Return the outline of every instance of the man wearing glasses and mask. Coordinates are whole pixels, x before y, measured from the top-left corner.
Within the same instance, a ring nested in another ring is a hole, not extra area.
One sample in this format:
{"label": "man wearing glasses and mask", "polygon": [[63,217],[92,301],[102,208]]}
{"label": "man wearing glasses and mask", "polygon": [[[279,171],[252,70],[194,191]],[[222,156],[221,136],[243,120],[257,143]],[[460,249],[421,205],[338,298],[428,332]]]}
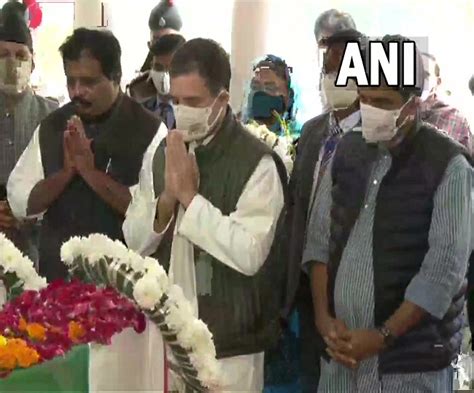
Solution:
{"label": "man wearing glasses and mask", "polygon": [[0,12],[0,230],[34,261],[38,261],[37,248],[37,228],[33,221],[21,223],[14,218],[6,197],[6,186],[9,175],[32,136],[34,131],[38,125],[47,115],[58,107],[57,102],[36,95],[29,85],[33,66],[33,52],[32,37],[24,19],[25,8],[21,3],[7,2]]}

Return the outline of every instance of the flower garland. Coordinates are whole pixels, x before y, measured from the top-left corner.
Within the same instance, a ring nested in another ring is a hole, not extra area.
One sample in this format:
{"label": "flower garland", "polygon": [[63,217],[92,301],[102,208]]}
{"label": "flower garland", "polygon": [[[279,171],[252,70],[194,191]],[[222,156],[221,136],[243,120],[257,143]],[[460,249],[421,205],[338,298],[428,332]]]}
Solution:
{"label": "flower garland", "polygon": [[24,256],[4,234],[0,233],[0,279],[3,283],[7,291],[7,297],[11,298],[16,290],[38,290],[44,288],[47,284],[46,280],[38,275],[34,267],[33,263],[28,257]]}
{"label": "flower garland", "polygon": [[160,329],[178,367],[178,372],[185,382],[197,391],[205,391],[221,386],[221,372],[216,357],[216,352],[211,333],[203,322],[195,318],[190,304],[185,297],[180,287],[170,284],[166,273],[157,260],[148,257],[144,258],[125,247],[121,242],[113,241],[104,235],[94,234],[86,238],[72,238],[61,247],[61,258],[72,274],[99,284],[109,285],[135,302]]}
{"label": "flower garland", "polygon": [[[115,290],[108,288],[98,288],[93,285],[75,281],[67,283],[60,280],[52,283],[40,291],[26,291],[5,305],[0,314],[0,345],[2,344],[2,335],[8,342],[20,339],[29,348],[29,352],[24,350],[25,355],[34,356],[28,366],[50,360],[59,356],[63,356],[75,346],[84,344],[95,343],[106,345],[110,344],[113,336],[127,328],[134,328],[137,333],[144,332],[146,325],[145,315],[138,311],[132,302],[118,294]],[[25,362],[2,361],[0,348],[0,370],[1,376],[5,376],[16,367],[27,367]],[[18,347],[7,347],[3,350],[9,353]],[[11,359],[11,355],[4,355]]]}
{"label": "flower garland", "polygon": [[267,126],[260,124],[255,121],[252,121],[244,126],[253,135],[264,142],[269,147],[277,153],[285,165],[288,175],[290,175],[293,169],[294,159],[296,154],[294,146],[294,141],[289,127],[279,114],[275,112],[274,114],[279,122],[284,135],[280,136],[269,130]]}

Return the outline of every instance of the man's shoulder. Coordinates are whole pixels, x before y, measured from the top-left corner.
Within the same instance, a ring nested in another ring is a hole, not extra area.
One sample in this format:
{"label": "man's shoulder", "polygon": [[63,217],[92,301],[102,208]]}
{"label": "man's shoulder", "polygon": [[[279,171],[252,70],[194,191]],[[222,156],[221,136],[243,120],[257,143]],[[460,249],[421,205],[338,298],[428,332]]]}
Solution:
{"label": "man's shoulder", "polygon": [[425,153],[433,156],[438,159],[442,156],[446,155],[448,158],[454,155],[461,154],[470,157],[468,150],[459,142],[451,137],[443,131],[431,124],[426,122],[422,122],[418,132],[420,141],[419,145]]}
{"label": "man's shoulder", "polygon": [[126,110],[121,114],[129,116],[133,119],[138,120],[145,123],[149,123],[154,127],[156,131],[161,122],[153,113],[142,105],[132,98],[124,94],[123,96],[122,107]]}
{"label": "man's shoulder", "polygon": [[147,100],[156,96],[157,92],[155,87],[153,83],[149,77],[149,72],[145,72],[130,82],[130,83],[127,87],[128,92],[131,97],[141,103]]}
{"label": "man's shoulder", "polygon": [[33,96],[33,100],[35,100],[39,107],[40,106],[45,112],[50,113],[58,109],[59,107],[59,101],[56,99],[52,97],[45,97],[38,95],[34,94]]}
{"label": "man's shoulder", "polygon": [[330,113],[331,112],[325,112],[309,120],[303,124],[302,130],[301,132],[302,136],[307,133],[313,133],[319,131],[321,125],[326,123],[329,121]]}
{"label": "man's shoulder", "polygon": [[430,103],[431,104],[423,106],[422,114],[422,118],[426,121],[432,123],[434,126],[438,127],[438,121],[450,121],[454,124],[465,124],[468,128],[469,122],[466,117],[461,110],[451,103],[446,101],[439,98],[437,98]]}

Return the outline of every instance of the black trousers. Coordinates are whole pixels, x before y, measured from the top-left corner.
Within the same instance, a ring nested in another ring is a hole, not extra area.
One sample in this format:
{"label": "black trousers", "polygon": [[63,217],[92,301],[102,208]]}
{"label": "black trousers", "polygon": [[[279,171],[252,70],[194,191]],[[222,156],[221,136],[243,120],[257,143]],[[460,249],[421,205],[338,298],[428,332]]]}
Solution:
{"label": "black trousers", "polygon": [[300,285],[296,301],[296,306],[299,315],[300,329],[300,350],[301,372],[300,376],[302,393],[316,393],[317,391],[320,375],[320,362],[321,352],[318,334],[315,327],[313,306],[309,279],[305,274],[300,280]]}

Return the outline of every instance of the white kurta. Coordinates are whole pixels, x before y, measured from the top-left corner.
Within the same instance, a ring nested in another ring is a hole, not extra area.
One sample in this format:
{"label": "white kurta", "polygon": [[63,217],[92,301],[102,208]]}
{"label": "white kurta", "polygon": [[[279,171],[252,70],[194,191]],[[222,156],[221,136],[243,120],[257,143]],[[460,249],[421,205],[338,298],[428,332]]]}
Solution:
{"label": "white kurta", "polygon": [[[267,258],[274,238],[277,222],[284,204],[283,187],[275,164],[272,157],[265,155],[254,171],[238,201],[236,211],[226,216],[201,195],[196,196],[186,211],[180,209],[174,231],[170,265],[170,277],[173,282],[181,286],[185,295],[198,313],[197,302],[196,277],[193,250],[193,245],[198,246],[227,266],[247,276],[251,276],[257,273]],[[157,148],[168,131],[162,126],[145,154],[139,184],[131,189],[132,195],[132,202],[126,214],[123,231],[128,246],[143,255],[150,255],[156,250],[165,233],[158,234],[154,232],[154,222],[158,197],[154,194],[153,177],[153,158]],[[236,392],[257,392],[263,390],[263,375],[264,353],[253,354],[220,360],[225,377],[225,390]]]}
{"label": "white kurta", "polygon": [[[129,329],[113,337],[112,345],[108,346],[91,345],[89,383],[91,393],[114,392],[158,392],[163,390],[164,364],[164,349],[160,331],[150,322],[145,332],[140,335]],[[37,128],[29,144],[21,156],[10,176],[7,184],[8,200],[14,215],[19,219],[32,218],[27,216],[28,197],[37,183],[43,180],[44,176],[39,139],[39,132]],[[43,213],[35,217],[41,217]]]}

